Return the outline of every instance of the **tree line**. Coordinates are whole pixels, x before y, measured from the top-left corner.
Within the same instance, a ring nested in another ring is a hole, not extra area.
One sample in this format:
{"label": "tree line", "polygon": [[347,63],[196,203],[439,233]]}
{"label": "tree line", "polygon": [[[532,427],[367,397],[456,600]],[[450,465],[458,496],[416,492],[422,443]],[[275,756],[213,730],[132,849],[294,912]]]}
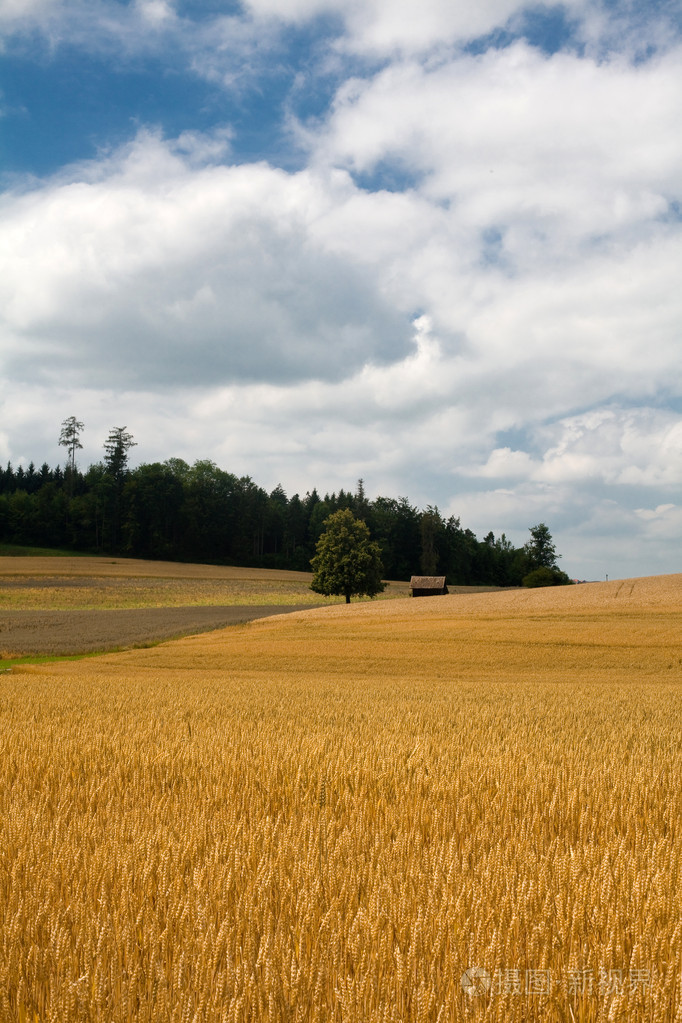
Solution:
{"label": "tree line", "polygon": [[316,489],[289,497],[280,484],[269,493],[247,476],[238,477],[208,460],[198,460],[191,465],[179,458],[129,467],[129,452],[136,442],[124,426],[112,429],[104,445],[104,459],[81,472],[76,461],[83,424],[73,417],[63,422],[59,443],[68,450],[65,468],[29,465],[0,469],[0,542],[142,558],[234,564],[308,571],[328,517],[345,508],[367,525],[371,539],[379,545],[385,578],[408,580],[412,574],[444,575],[450,585],[519,585],[528,574],[543,567],[556,574],[556,553],[546,526],[531,527],[531,541],[518,549],[504,535],[496,538],[492,532],[480,540],[454,516],[444,517],[435,505],[419,511],[406,497],[367,499],[361,479],[353,491],[342,490],[321,496]]}

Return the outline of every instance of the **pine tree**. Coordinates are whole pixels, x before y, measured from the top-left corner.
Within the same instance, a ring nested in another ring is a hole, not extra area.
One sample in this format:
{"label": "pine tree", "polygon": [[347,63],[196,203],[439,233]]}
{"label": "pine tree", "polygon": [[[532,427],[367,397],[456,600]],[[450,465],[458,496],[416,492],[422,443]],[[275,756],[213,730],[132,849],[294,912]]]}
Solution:
{"label": "pine tree", "polygon": [[76,451],[83,447],[80,441],[80,434],[84,428],[84,424],[77,420],[75,416],[71,416],[62,422],[59,441],[59,445],[65,447],[68,452],[68,466],[73,474],[75,470],[75,459]]}

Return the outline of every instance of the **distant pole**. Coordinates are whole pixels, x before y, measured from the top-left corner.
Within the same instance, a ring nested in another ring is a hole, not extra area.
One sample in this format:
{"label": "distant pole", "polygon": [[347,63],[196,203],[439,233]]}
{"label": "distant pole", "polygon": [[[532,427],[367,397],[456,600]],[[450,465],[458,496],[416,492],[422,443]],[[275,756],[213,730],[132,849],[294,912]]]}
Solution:
{"label": "distant pole", "polygon": [[606,580],[608,583],[608,572],[606,575]]}

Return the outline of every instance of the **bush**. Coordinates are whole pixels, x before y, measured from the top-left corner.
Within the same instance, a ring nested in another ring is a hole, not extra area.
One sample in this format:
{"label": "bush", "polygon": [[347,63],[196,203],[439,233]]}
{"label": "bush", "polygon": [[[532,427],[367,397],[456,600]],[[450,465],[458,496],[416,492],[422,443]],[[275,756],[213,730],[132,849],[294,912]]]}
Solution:
{"label": "bush", "polygon": [[522,582],[522,586],[530,588],[572,584],[572,581],[566,573],[559,569],[542,566],[532,571],[523,577]]}

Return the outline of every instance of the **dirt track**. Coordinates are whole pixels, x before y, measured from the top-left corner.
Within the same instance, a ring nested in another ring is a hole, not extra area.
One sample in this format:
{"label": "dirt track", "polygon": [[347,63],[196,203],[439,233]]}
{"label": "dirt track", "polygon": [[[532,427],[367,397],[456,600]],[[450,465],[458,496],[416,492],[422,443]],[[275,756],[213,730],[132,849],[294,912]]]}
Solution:
{"label": "dirt track", "polygon": [[258,618],[304,610],[305,606],[251,605],[245,606],[216,606],[91,610],[49,610],[39,611],[21,610],[0,612],[0,656],[80,653],[121,648],[208,631],[230,625],[242,624]]}

